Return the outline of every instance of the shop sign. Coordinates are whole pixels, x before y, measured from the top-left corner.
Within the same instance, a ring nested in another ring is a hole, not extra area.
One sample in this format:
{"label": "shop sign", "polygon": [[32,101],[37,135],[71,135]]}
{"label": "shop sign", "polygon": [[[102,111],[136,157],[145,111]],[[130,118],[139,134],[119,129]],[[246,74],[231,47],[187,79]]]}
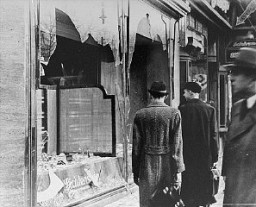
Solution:
{"label": "shop sign", "polygon": [[256,48],[256,41],[255,40],[253,41],[238,41],[233,43],[232,47],[248,47],[255,46]]}
{"label": "shop sign", "polygon": [[65,179],[63,183],[64,183],[66,189],[68,190],[77,189],[82,187],[86,187],[85,186],[90,184],[92,182],[90,178],[87,176],[83,177],[81,176],[77,176],[73,178],[71,178],[69,177]]}
{"label": "shop sign", "polygon": [[227,53],[226,58],[227,56],[227,62],[233,62],[236,57],[238,56],[239,50],[228,50]]}
{"label": "shop sign", "polygon": [[230,4],[228,0],[211,0],[211,3],[210,3],[213,8],[218,7],[223,11],[224,11],[226,14],[229,9]]}
{"label": "shop sign", "polygon": [[226,61],[229,62],[233,62],[235,58],[237,58],[239,51],[240,48],[245,47],[251,47],[256,48],[256,39],[254,39],[252,40],[237,41],[232,43],[231,43],[229,47],[226,52]]}
{"label": "shop sign", "polygon": [[[90,195],[89,191],[100,187],[99,181],[99,173],[89,172],[91,171],[87,169],[82,166],[78,168],[68,169],[64,169],[60,171],[56,174],[51,170],[48,171],[49,175],[49,186],[43,191],[37,192],[37,201],[39,206],[50,207],[63,206],[65,202],[72,202],[76,198],[78,198],[82,191],[85,197],[86,194]],[[43,182],[40,182],[41,186],[38,187],[40,188],[44,185],[46,185],[47,179],[45,173],[38,177]],[[68,176],[69,174],[74,176]]]}
{"label": "shop sign", "polygon": [[248,5],[244,11],[237,19],[236,26],[242,24],[244,24],[245,20],[249,17],[250,17],[250,15],[256,11],[256,0],[252,0]]}

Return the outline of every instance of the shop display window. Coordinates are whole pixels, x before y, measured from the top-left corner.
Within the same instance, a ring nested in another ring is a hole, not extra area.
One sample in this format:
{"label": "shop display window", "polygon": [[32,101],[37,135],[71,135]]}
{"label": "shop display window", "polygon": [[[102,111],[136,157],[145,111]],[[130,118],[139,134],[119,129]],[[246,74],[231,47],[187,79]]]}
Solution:
{"label": "shop display window", "polygon": [[147,89],[154,80],[163,80],[171,90],[170,75],[170,67],[173,63],[174,52],[173,47],[175,38],[174,31],[175,21],[155,7],[150,3],[140,0],[121,1],[115,0],[108,1],[104,0],[40,0],[39,8],[39,65],[37,73],[37,79],[38,87],[36,92],[37,96],[37,205],[50,207],[79,205],[88,199],[103,193],[125,185],[133,178],[131,166],[132,142],[131,136],[133,116],[137,110],[148,104]]}
{"label": "shop display window", "polygon": [[[79,139],[90,131],[91,136],[87,136],[88,142],[83,144],[88,151],[115,155],[115,146],[110,146],[114,144],[115,134],[114,124],[115,116],[115,98],[116,90],[121,87],[118,71],[121,67],[119,50],[120,42],[119,19],[118,15],[119,11],[117,1],[105,2],[101,0],[91,1],[80,1],[78,0],[74,3],[68,0],[62,1],[57,0],[53,1],[45,0],[41,0],[40,5],[40,43],[39,85],[39,94],[41,102],[42,118],[41,125],[37,128],[41,129],[41,133],[47,133],[49,137],[55,137],[57,140],[55,148],[56,153],[65,152],[78,152],[80,147],[75,148],[70,140]],[[92,145],[94,139],[109,143],[109,148],[102,148],[104,144],[97,146]],[[66,135],[69,136],[69,148],[63,147],[66,143]],[[46,131],[54,125],[56,130]],[[100,125],[109,127],[107,129],[99,128]],[[53,148],[50,143],[48,142],[48,148]],[[91,131],[98,131],[97,135]],[[90,113],[94,114],[88,119]],[[111,134],[102,133],[106,131]],[[69,123],[72,117],[72,124]]]}
{"label": "shop display window", "polygon": [[120,22],[121,14],[121,6],[117,0],[110,1],[98,0],[40,0],[39,8],[39,44],[37,81],[38,85],[36,92],[37,100],[37,206],[55,207],[60,206],[71,206],[111,189],[120,187],[126,183],[123,177],[123,170],[122,166],[123,154],[122,140],[119,129],[116,125],[122,110],[123,90],[122,79],[123,75],[122,71],[123,65],[122,59]]}

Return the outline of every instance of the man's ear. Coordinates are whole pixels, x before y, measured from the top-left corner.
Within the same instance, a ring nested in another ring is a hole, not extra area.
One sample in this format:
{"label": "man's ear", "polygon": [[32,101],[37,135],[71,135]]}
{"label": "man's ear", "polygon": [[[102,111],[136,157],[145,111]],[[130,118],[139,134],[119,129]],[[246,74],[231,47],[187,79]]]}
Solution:
{"label": "man's ear", "polygon": [[[251,78],[251,82],[254,86],[256,89],[256,75],[253,75]],[[253,86],[252,85],[252,87],[253,87]]]}
{"label": "man's ear", "polygon": [[189,95],[193,95],[194,94],[191,90],[187,90],[189,94]]}

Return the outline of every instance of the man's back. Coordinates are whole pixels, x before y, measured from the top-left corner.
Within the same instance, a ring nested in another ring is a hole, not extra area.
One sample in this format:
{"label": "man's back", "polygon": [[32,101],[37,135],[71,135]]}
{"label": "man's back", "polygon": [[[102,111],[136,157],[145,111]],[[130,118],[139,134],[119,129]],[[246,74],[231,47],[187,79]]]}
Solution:
{"label": "man's back", "polygon": [[218,156],[217,149],[216,130],[215,109],[211,106],[205,103],[198,99],[191,99],[193,100],[188,100],[186,104],[180,106],[181,115],[182,119],[182,130],[184,145],[184,159],[187,170],[191,166],[192,168],[197,167],[207,167],[207,168],[211,167],[212,160],[217,161]]}
{"label": "man's back", "polygon": [[184,159],[186,170],[182,174],[182,181],[181,194],[186,206],[204,206],[215,202],[213,195],[212,177],[211,168],[218,159],[218,152],[216,130],[215,109],[211,106],[205,103],[198,98],[201,91],[201,87],[198,83],[192,82],[187,82],[184,87],[184,93],[183,95],[187,101],[184,105],[180,106],[182,121],[182,131],[184,147],[183,149]]}
{"label": "man's back", "polygon": [[[139,186],[140,202],[140,206],[152,206],[154,202],[154,198],[152,201],[152,196],[157,189],[161,190],[165,187],[175,186],[175,188],[179,186],[180,178],[180,173],[184,170],[184,166],[182,148],[182,142],[181,119],[179,111],[168,106],[164,102],[168,95],[166,85],[160,81],[153,82],[149,91],[150,104],[145,108],[138,111],[135,116],[133,126],[133,136],[132,159],[132,167],[134,178],[134,182]],[[170,203],[165,202],[157,206],[170,206]]]}
{"label": "man's back", "polygon": [[158,104],[151,104],[147,107],[140,110],[136,113],[135,122],[138,122],[142,135],[145,139],[145,144],[155,146],[168,145],[170,135],[172,138],[175,129],[174,127],[178,124],[174,122],[176,118],[177,120],[175,121],[179,121],[179,111],[164,104],[156,103]]}

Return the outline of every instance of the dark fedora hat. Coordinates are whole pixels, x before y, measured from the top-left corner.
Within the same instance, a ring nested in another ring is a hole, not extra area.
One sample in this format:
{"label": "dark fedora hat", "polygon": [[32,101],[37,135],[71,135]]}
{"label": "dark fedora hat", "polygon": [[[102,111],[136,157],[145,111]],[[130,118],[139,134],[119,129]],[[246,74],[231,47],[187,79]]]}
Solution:
{"label": "dark fedora hat", "polygon": [[167,95],[168,95],[168,94],[165,83],[161,81],[154,81],[151,86],[151,87],[148,91],[152,94]]}
{"label": "dark fedora hat", "polygon": [[234,61],[234,63],[233,64],[225,65],[223,66],[228,70],[234,71],[232,70],[243,72],[241,73],[251,72],[255,72],[256,74],[256,49],[254,48],[244,47],[239,50],[238,55]]}
{"label": "dark fedora hat", "polygon": [[194,82],[186,82],[184,86],[184,90],[185,89],[189,90],[195,93],[200,93],[202,89],[200,85],[198,83]]}

